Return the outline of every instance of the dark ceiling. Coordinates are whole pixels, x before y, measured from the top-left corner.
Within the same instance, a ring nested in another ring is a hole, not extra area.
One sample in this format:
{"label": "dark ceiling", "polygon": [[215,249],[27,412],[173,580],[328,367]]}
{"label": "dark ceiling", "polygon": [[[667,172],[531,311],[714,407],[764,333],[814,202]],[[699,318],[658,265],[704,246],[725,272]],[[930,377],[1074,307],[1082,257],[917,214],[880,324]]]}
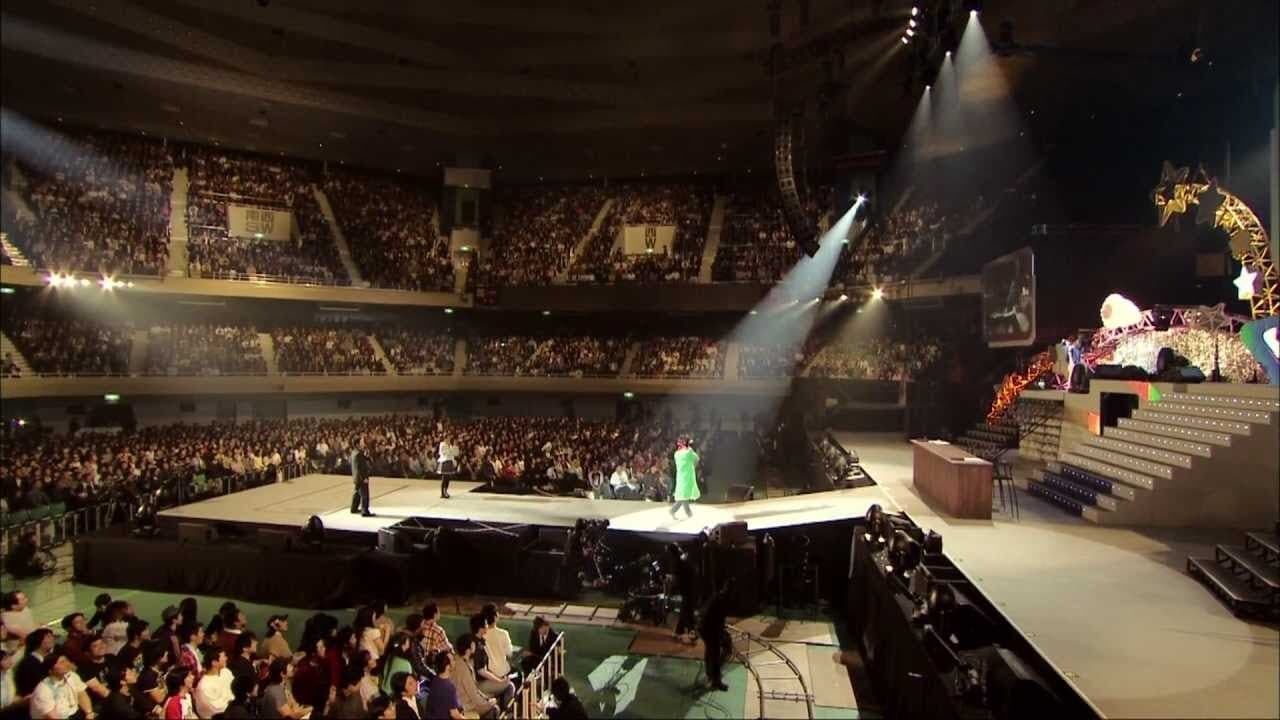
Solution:
{"label": "dark ceiling", "polygon": [[[512,177],[664,174],[768,167],[775,98],[788,107],[805,106],[810,123],[827,129],[814,137],[841,137],[831,152],[893,147],[905,128],[920,93],[903,90],[911,67],[899,38],[910,12],[910,0],[780,0],[781,50],[787,69],[776,84],[765,72],[773,40],[765,0],[698,0],[694,2],[545,0],[501,5],[485,0],[270,0],[3,0],[2,93],[4,108],[49,121],[117,129],[430,175],[437,163],[490,163]],[[991,38],[1003,20],[1012,21],[1018,43],[1037,49],[1001,60],[1020,102],[1088,106],[1155,101],[1180,86],[1177,55],[1198,42],[1242,63],[1275,57],[1276,2],[1265,0],[1054,0],[985,2],[981,20]],[[820,113],[814,99],[825,82],[836,90]]]}

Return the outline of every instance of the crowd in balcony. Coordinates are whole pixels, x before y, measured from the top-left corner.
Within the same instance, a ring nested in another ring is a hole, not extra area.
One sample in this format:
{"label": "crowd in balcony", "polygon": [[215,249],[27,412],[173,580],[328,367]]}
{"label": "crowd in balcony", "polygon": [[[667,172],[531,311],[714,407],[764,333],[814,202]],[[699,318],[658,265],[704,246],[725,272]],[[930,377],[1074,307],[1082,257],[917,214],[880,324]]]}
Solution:
{"label": "crowd in balcony", "polygon": [[454,336],[447,333],[401,328],[377,330],[377,337],[383,348],[387,358],[399,374],[440,375],[452,374],[455,366],[455,350],[456,342]]}
{"label": "crowd in balcony", "polygon": [[822,342],[812,340],[803,346],[780,344],[744,344],[739,351],[739,374],[745,378],[779,378],[793,376],[871,380],[914,380],[933,367],[942,356],[940,340],[923,337],[908,338],[888,336],[846,339],[835,338]]}
{"label": "crowd in balcony", "polygon": [[169,252],[169,212],[174,164],[168,149],[160,141],[120,135],[48,135],[17,161],[27,185],[13,185],[24,196],[34,216],[16,213],[7,214],[5,230],[35,266],[59,270],[86,270],[114,274],[160,274],[165,271]]}
{"label": "crowd in balcony", "polygon": [[616,376],[621,370],[629,343],[626,339],[575,335],[556,335],[552,336],[475,336],[468,341],[468,356],[467,373],[478,375],[554,376],[585,377]]}
{"label": "crowd in balcony", "polygon": [[832,278],[832,284],[849,286],[875,284],[906,279],[933,253],[943,249],[949,237],[949,219],[935,202],[893,210],[873,222],[861,236],[852,241],[849,249],[843,253]]}
{"label": "crowd in balcony", "polygon": [[800,373],[804,356],[803,345],[799,343],[744,343],[739,346],[738,371],[741,378],[755,379],[760,378],[779,378],[793,376]]}
{"label": "crowd in balcony", "polygon": [[[769,284],[781,279],[800,259],[802,252],[786,223],[777,189],[771,185],[740,187],[728,193],[725,217],[718,249],[712,268],[712,279],[716,281],[748,281]],[[814,187],[804,202],[805,217],[819,235],[835,218],[829,217],[835,194],[830,186]]]}
{"label": "crowd in balcony", "polygon": [[305,374],[381,374],[386,372],[385,366],[377,356],[370,335],[363,329],[334,324],[318,326],[279,328],[271,332],[279,372]]}
{"label": "crowd in balcony", "polygon": [[440,237],[434,218],[436,212],[431,190],[423,185],[394,178],[331,170],[325,177],[324,188],[363,280],[375,287],[422,291],[452,291],[454,287],[454,270],[448,241]]}
{"label": "crowd in balcony", "polygon": [[698,336],[667,336],[647,339],[639,343],[631,371],[634,375],[645,376],[695,378],[721,378],[724,374],[726,347],[724,342],[713,338]]}
{"label": "crowd in balcony", "polygon": [[146,373],[162,375],[232,375],[265,374],[267,369],[257,330],[253,326],[225,324],[174,324],[151,327],[149,331],[146,358]]}
{"label": "crowd in balcony", "polygon": [[[620,282],[660,283],[696,280],[700,270],[713,201],[710,186],[691,183],[667,183],[663,184],[624,186],[609,191],[614,201],[605,220],[586,245],[582,254],[574,260],[571,275],[575,280],[613,283]],[[628,255],[616,241],[623,225],[659,225],[676,226],[670,251]]]}
{"label": "crowd in balcony", "polygon": [[[239,279],[262,276],[293,282],[312,282],[326,284],[347,284],[349,280],[337,252],[328,223],[315,199],[309,171],[299,162],[254,155],[219,151],[213,148],[193,147],[187,150],[190,172],[187,212],[189,272],[194,276]],[[229,235],[228,204],[242,204],[291,213],[296,229],[287,240]]]}
{"label": "crowd in balcony", "polygon": [[598,187],[584,186],[539,187],[515,188],[500,195],[498,201],[501,207],[493,232],[493,243],[485,266],[483,283],[492,286],[540,285],[548,283],[569,268],[573,252],[590,228],[605,201],[605,191]]}
{"label": "crowd in balcony", "polygon": [[133,340],[133,329],[130,325],[103,323],[87,320],[71,320],[49,319],[14,315],[6,323],[4,331],[36,373],[62,375],[128,374]]}

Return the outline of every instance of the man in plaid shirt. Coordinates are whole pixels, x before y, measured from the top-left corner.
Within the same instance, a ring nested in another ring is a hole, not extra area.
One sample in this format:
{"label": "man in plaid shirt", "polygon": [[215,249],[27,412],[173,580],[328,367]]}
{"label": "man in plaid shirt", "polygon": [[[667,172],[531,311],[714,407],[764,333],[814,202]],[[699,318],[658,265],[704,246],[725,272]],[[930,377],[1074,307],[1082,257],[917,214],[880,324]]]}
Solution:
{"label": "man in plaid shirt", "polygon": [[424,605],[422,613],[423,622],[422,627],[422,643],[428,655],[434,656],[441,652],[452,652],[453,648],[444,630],[438,623],[439,610],[435,602],[429,602]]}

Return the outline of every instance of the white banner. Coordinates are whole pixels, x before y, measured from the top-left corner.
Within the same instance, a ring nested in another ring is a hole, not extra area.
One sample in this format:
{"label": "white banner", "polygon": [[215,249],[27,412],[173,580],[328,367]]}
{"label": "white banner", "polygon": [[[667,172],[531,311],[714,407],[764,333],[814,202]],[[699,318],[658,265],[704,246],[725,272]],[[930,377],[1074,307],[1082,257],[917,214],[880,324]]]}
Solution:
{"label": "white banner", "polygon": [[229,204],[227,205],[228,221],[228,234],[233,237],[244,237],[282,241],[292,239],[292,214],[288,211],[252,206]]}
{"label": "white banner", "polygon": [[630,255],[653,254],[671,254],[675,231],[675,225],[625,225],[623,229],[623,249],[625,254]]}

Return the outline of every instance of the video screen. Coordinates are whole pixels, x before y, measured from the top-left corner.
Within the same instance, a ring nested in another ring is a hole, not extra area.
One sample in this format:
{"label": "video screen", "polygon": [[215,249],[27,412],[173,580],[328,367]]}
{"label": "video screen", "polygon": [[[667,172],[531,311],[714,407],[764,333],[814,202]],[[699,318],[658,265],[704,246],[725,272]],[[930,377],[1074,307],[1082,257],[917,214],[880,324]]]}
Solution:
{"label": "video screen", "polygon": [[1027,247],[998,258],[985,265],[981,276],[983,325],[984,337],[989,347],[1027,346],[1033,344],[1036,336],[1036,292],[1033,250]]}

